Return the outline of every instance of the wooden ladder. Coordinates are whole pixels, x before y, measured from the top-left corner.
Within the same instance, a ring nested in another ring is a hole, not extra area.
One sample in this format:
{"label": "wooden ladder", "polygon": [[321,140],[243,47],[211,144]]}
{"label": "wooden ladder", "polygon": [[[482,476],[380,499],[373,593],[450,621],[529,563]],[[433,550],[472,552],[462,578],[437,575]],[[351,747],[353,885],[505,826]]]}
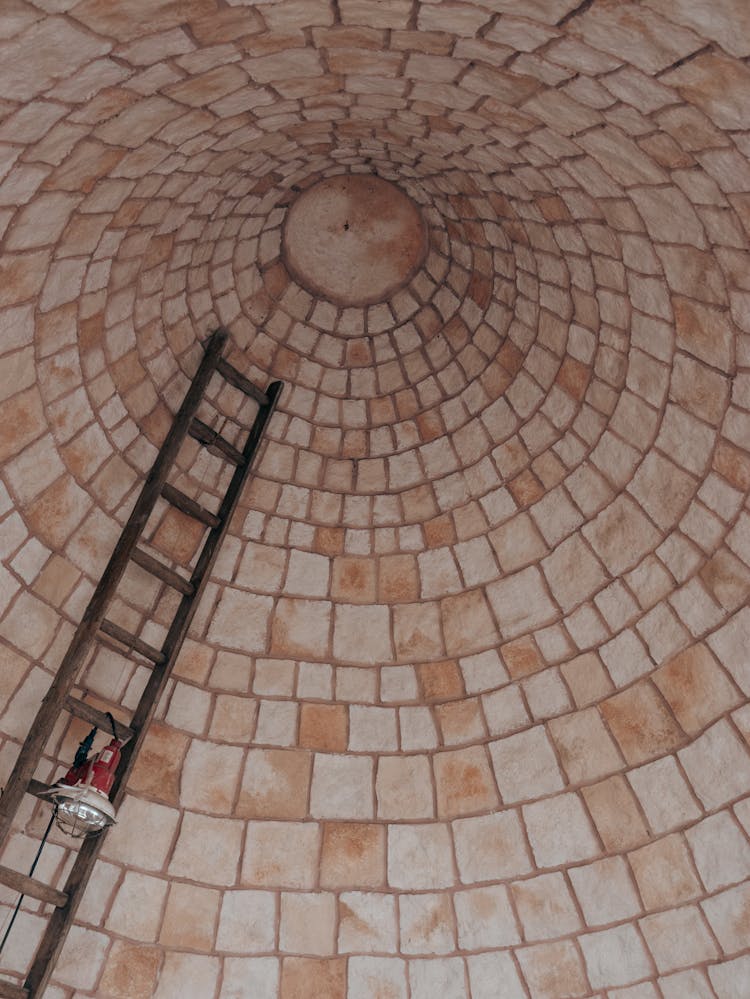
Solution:
{"label": "wooden ladder", "polygon": [[[110,732],[112,728],[105,713],[70,694],[94,641],[117,642],[148,660],[153,668],[129,724],[116,723],[117,737],[125,743],[110,798],[117,809],[147,731],[183,643],[284,383],[275,381],[263,393],[222,357],[228,333],[219,329],[206,341],[204,356],[144,484],[140,494],[38,712],[0,799],[0,847],[6,839],[25,794],[41,796],[50,788],[32,777],[62,710]],[[0,883],[54,907],[23,986],[0,978],[0,998],[37,999],[43,993],[70,928],[107,832],[84,840],[62,891],[0,864]],[[182,595],[161,647],[157,649],[104,617],[129,562],[133,562]],[[189,579],[137,546],[159,497],[190,517],[202,522],[208,532]],[[166,480],[187,435],[236,468],[216,513],[212,513]],[[214,373],[255,401],[259,408],[241,451],[195,416]]]}

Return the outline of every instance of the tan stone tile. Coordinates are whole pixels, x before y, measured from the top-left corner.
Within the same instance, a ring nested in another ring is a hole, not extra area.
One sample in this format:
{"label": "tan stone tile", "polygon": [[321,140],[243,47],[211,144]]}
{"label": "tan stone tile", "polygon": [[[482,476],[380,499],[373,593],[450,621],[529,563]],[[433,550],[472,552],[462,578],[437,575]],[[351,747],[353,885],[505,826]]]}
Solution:
{"label": "tan stone tile", "polygon": [[511,677],[515,679],[534,673],[543,668],[545,661],[541,655],[536,644],[530,635],[504,644],[500,649],[503,660]]}
{"label": "tan stone tile", "polygon": [[651,962],[640,937],[632,925],[622,925],[595,933],[582,935],[580,941],[588,973],[589,980],[594,988],[603,987],[610,985],[624,985],[646,977],[651,971]]}
{"label": "tan stone tile", "polygon": [[485,751],[479,747],[435,754],[434,763],[438,816],[442,818],[452,818],[472,812],[483,811],[496,807],[499,801],[493,777]]}
{"label": "tan stone tile", "polygon": [[705,644],[699,643],[683,651],[653,674],[653,678],[684,730],[693,736],[737,703],[738,697],[729,679]]}
{"label": "tan stone tile", "polygon": [[549,623],[555,619],[558,613],[547,593],[540,571],[533,566],[487,585],[487,594],[502,636],[507,639],[513,638],[529,630]]}
{"label": "tan stone tile", "polygon": [[217,694],[215,698],[214,707],[209,734],[214,738],[243,744],[247,744],[252,738],[255,731],[258,708],[258,704],[255,699],[225,694]]}
{"label": "tan stone tile", "polygon": [[379,562],[378,589],[378,597],[380,601],[387,603],[409,603],[418,599],[419,595],[419,581],[415,557],[411,555],[394,555],[381,558]]}
{"label": "tan stone tile", "polygon": [[179,786],[182,763],[190,738],[176,730],[155,720],[149,727],[129,781],[129,788],[136,793],[144,793],[168,804],[177,804],[179,796]]}
{"label": "tan stone tile", "polygon": [[321,996],[325,996],[329,999],[346,999],[346,960],[342,958],[321,959],[298,957],[288,957],[283,960],[282,969],[280,999],[316,999]]}
{"label": "tan stone tile", "polygon": [[299,745],[311,749],[334,751],[344,751],[348,743],[348,712],[344,705],[335,705],[304,703],[301,710],[299,740]]}
{"label": "tan stone tile", "polygon": [[[171,885],[159,936],[159,940],[164,946],[207,951],[213,948],[221,897],[219,892],[197,886],[176,882]],[[185,912],[190,912],[190,919],[185,919]]]}
{"label": "tan stone tile", "polygon": [[331,595],[334,600],[339,600],[350,603],[358,603],[369,604],[374,602],[376,598],[376,586],[377,566],[375,560],[368,558],[361,558],[350,556],[345,556],[333,559],[333,576],[331,588]]}
{"label": "tan stone tile", "polygon": [[234,814],[242,818],[301,819],[307,814],[307,807],[312,759],[310,754],[300,750],[272,749],[267,750],[249,749],[236,807]]}
{"label": "tan stone tile", "polygon": [[443,742],[446,746],[462,744],[483,738],[485,733],[479,701],[471,697],[471,699],[435,705],[434,715],[438,722]]}
{"label": "tan stone tile", "polygon": [[146,999],[154,994],[161,953],[158,948],[116,939],[108,956],[98,988],[100,994],[108,999],[120,999],[125,996],[131,996],[135,999]]}
{"label": "tan stone tile", "polygon": [[[331,610],[331,604],[325,601],[286,598],[282,597],[278,602],[272,619],[271,630],[271,652],[283,656],[310,658],[324,657],[328,654]],[[249,651],[263,651],[258,649]]]}
{"label": "tan stone tile", "polygon": [[448,597],[441,601],[440,607],[446,651],[449,655],[465,654],[482,650],[497,643],[498,639],[498,632],[486,601],[480,589],[459,595]]}
{"label": "tan stone tile", "polygon": [[637,764],[672,751],[684,742],[685,737],[653,686],[646,681],[639,681],[634,686],[605,700],[600,707],[601,714],[616,740],[628,763]]}
{"label": "tan stone tile", "polygon": [[490,751],[499,789],[505,803],[534,799],[563,788],[563,781],[552,746],[543,727],[538,726],[490,743]]}
{"label": "tan stone tile", "polygon": [[463,696],[464,692],[462,677],[459,667],[455,660],[448,660],[439,662],[422,664],[417,667],[417,672],[424,699],[428,701],[441,701]]}
{"label": "tan stone tile", "polygon": [[321,886],[328,889],[349,888],[377,888],[383,886],[385,881],[386,841],[386,831],[384,826],[371,824],[330,822],[323,825],[323,842],[320,869]]}

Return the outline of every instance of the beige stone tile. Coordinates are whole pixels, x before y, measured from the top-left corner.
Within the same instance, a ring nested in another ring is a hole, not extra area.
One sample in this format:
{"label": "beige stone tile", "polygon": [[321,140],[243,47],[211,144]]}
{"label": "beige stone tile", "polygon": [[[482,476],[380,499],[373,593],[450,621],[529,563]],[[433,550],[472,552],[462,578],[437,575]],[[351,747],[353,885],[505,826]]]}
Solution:
{"label": "beige stone tile", "polygon": [[574,783],[601,778],[619,769],[621,765],[621,758],[598,713],[593,707],[559,718],[550,720],[548,727],[569,780]]}
{"label": "beige stone tile", "polygon": [[350,819],[359,820],[372,818],[374,813],[374,773],[373,760],[369,757],[319,754],[315,755],[310,796],[310,811],[314,817],[329,819]]}
{"label": "beige stone tile", "polygon": [[501,879],[527,874],[532,868],[520,819],[517,811],[505,810],[491,815],[471,817],[456,820],[452,824],[456,855],[461,883],[466,884]]}
{"label": "beige stone tile", "polygon": [[389,894],[368,892],[344,892],[339,896],[338,953],[393,953],[397,950],[398,928],[395,897]]}
{"label": "beige stone tile", "polygon": [[597,855],[600,850],[581,799],[576,794],[566,793],[524,806],[522,812],[532,850],[539,866],[555,866],[580,860],[585,860]]}
{"label": "beige stone tile", "polygon": [[678,905],[697,897],[701,892],[701,888],[694,873],[689,853],[683,839],[676,835],[670,835],[629,854],[628,858],[636,880],[646,910],[655,910]]}
{"label": "beige stone tile", "polygon": [[125,874],[124,879],[118,890],[105,924],[106,928],[118,934],[143,942],[152,942],[156,940],[161,922],[164,902],[168,886],[165,880],[130,871]]}
{"label": "beige stone tile", "polygon": [[455,880],[449,829],[445,824],[429,825],[392,824],[388,828],[388,882],[392,887],[407,890],[436,889],[452,885]]}
{"label": "beige stone tile", "polygon": [[184,807],[216,814],[232,814],[238,786],[244,753],[241,748],[193,740],[186,755],[181,776],[180,803]]}
{"label": "beige stone tile", "polygon": [[397,820],[413,820],[431,818],[436,814],[433,799],[432,775],[428,757],[421,755],[411,755],[406,757],[392,756],[381,756],[378,761],[376,782],[377,812],[378,818]]}
{"label": "beige stone tile", "polygon": [[392,999],[407,999],[407,967],[405,961],[396,958],[368,957],[351,957],[348,962],[348,999],[369,999],[373,996],[380,995],[392,997]]}
{"label": "beige stone tile", "polygon": [[747,748],[740,740],[726,721],[719,721],[678,754],[680,760],[696,794],[706,808],[715,809],[726,802],[746,793],[750,783],[750,755]]}
{"label": "beige stone tile", "polygon": [[548,939],[572,933],[581,928],[581,922],[573,898],[563,876],[559,872],[513,883],[511,890],[517,912],[523,928],[525,940],[529,942]]}
{"label": "beige stone tile", "polygon": [[179,834],[168,869],[169,874],[193,879],[209,885],[234,885],[237,876],[243,831],[243,822],[224,818],[213,818],[189,812],[185,812]]}
{"label": "beige stone tile", "polygon": [[332,893],[320,892],[302,894],[285,892],[281,894],[281,913],[279,947],[282,952],[328,956],[334,951],[336,913],[336,897]]}
{"label": "beige stone tile", "polygon": [[717,948],[696,906],[685,906],[649,916],[640,921],[640,927],[660,973],[669,972],[717,957]]}
{"label": "beige stone tile", "polygon": [[224,971],[220,995],[221,999],[242,999],[243,993],[250,989],[254,994],[276,996],[279,988],[280,968],[278,959],[270,957],[249,958],[242,957],[230,957],[224,960]]}
{"label": "beige stone tile", "polygon": [[347,604],[338,604],[335,610],[333,647],[334,656],[345,661],[374,665],[391,661],[393,656],[390,634],[390,622],[388,608],[378,606],[368,606],[364,607]]}
{"label": "beige stone tile", "polygon": [[459,958],[439,958],[416,959],[409,962],[409,981],[412,999],[428,999],[438,993],[447,999],[468,999],[466,989],[464,964]]}
{"label": "beige stone tile", "polygon": [[641,906],[626,863],[621,857],[612,857],[586,865],[569,869],[569,876],[586,922],[587,926],[596,926],[631,918],[639,913]]}
{"label": "beige stone tile", "polygon": [[586,995],[588,988],[585,973],[581,960],[573,944],[569,940],[557,943],[545,943],[517,950],[517,955],[524,977],[535,999],[560,999],[564,996],[574,997]]}
{"label": "beige stone tile", "polygon": [[225,892],[223,896],[216,940],[216,947],[220,951],[247,953],[257,953],[274,949],[276,942],[276,928],[277,900],[276,895],[271,892],[238,890]]}
{"label": "beige stone tile", "polygon": [[490,752],[499,789],[505,803],[529,800],[562,789],[564,785],[555,754],[544,727],[538,726],[490,743]]}
{"label": "beige stone tile", "polygon": [[706,888],[711,892],[747,878],[750,873],[750,845],[738,826],[733,820],[729,812],[721,812],[705,819],[686,830],[686,837],[699,875]]}
{"label": "beige stone tile", "polygon": [[700,809],[692,792],[672,757],[666,757],[630,771],[628,775],[628,780],[637,797],[644,815],[653,833],[665,832],[692,821],[699,817]]}
{"label": "beige stone tile", "polygon": [[154,996],[160,999],[178,999],[181,993],[184,994],[184,982],[189,981],[193,990],[197,993],[201,991],[205,994],[215,990],[220,971],[220,961],[214,957],[176,952],[169,952],[165,957]]}
{"label": "beige stone tile", "polygon": [[623,986],[648,976],[651,971],[651,962],[641,939],[633,926],[627,924],[595,933],[580,935],[580,941],[589,980],[594,988],[617,986]]}
{"label": "beige stone tile", "polygon": [[447,894],[441,893],[421,893],[399,895],[400,951],[410,955],[425,954],[448,954],[456,950],[455,927],[451,903]]}

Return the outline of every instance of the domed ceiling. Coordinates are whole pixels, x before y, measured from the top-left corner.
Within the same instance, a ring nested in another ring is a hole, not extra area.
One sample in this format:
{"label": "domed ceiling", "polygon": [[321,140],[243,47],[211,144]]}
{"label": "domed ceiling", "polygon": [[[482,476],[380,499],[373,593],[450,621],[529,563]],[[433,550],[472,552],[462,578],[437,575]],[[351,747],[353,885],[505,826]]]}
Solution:
{"label": "domed ceiling", "polygon": [[[230,331],[229,361],[260,386],[281,378],[286,385],[257,464],[53,979],[47,999],[569,999],[746,999],[750,994],[750,610],[750,264],[750,7],[742,0],[445,0],[284,0],[263,4],[199,0],[4,0],[0,14],[0,456],[2,775],[4,779],[201,357],[203,340],[219,325]],[[143,665],[100,647],[80,681],[90,702],[128,717],[147,677]],[[153,645],[162,639],[174,599],[136,568],[120,588],[116,618]],[[180,453],[179,488],[209,507],[226,489],[226,467],[194,443]],[[18,984],[46,922],[34,901],[25,905],[1,961]],[[188,518],[164,508],[151,526],[152,547],[189,563],[199,541]],[[27,803],[3,861],[27,868],[49,812]],[[232,440],[252,417],[252,406],[217,383],[214,426]],[[85,726],[60,721],[41,778],[67,766]],[[46,878],[59,881],[71,864],[70,841],[57,834],[43,855]],[[4,915],[16,899],[2,889]]]}

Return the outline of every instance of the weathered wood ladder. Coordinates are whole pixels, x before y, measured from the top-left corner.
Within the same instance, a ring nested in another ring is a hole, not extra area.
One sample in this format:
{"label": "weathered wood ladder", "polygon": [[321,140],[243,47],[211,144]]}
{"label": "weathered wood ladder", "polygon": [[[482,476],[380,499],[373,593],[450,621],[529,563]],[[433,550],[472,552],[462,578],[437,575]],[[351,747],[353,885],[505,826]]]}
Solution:
{"label": "weathered wood ladder", "polygon": [[[125,742],[110,800],[118,807],[139,751],[184,640],[284,383],[276,381],[264,393],[222,357],[228,333],[218,329],[206,342],[204,356],[79,625],[33,723],[0,799],[0,847],[6,839],[26,793],[38,796],[49,788],[33,777],[53,728],[63,710],[109,732],[110,724],[105,713],[70,694],[94,641],[115,641],[153,664],[149,677],[129,724],[116,723],[117,736]],[[84,840],[62,891],[7,867],[0,866],[0,883],[54,907],[23,986],[0,978],[0,996],[10,999],[38,999],[44,991],[73,920],[107,832]],[[159,650],[104,617],[128,564],[132,561],[182,595]],[[183,513],[203,523],[208,532],[189,579],[137,546],[160,496]],[[187,435],[236,468],[216,513],[211,512],[166,481]],[[214,373],[259,404],[257,413],[241,451],[195,416]]]}

